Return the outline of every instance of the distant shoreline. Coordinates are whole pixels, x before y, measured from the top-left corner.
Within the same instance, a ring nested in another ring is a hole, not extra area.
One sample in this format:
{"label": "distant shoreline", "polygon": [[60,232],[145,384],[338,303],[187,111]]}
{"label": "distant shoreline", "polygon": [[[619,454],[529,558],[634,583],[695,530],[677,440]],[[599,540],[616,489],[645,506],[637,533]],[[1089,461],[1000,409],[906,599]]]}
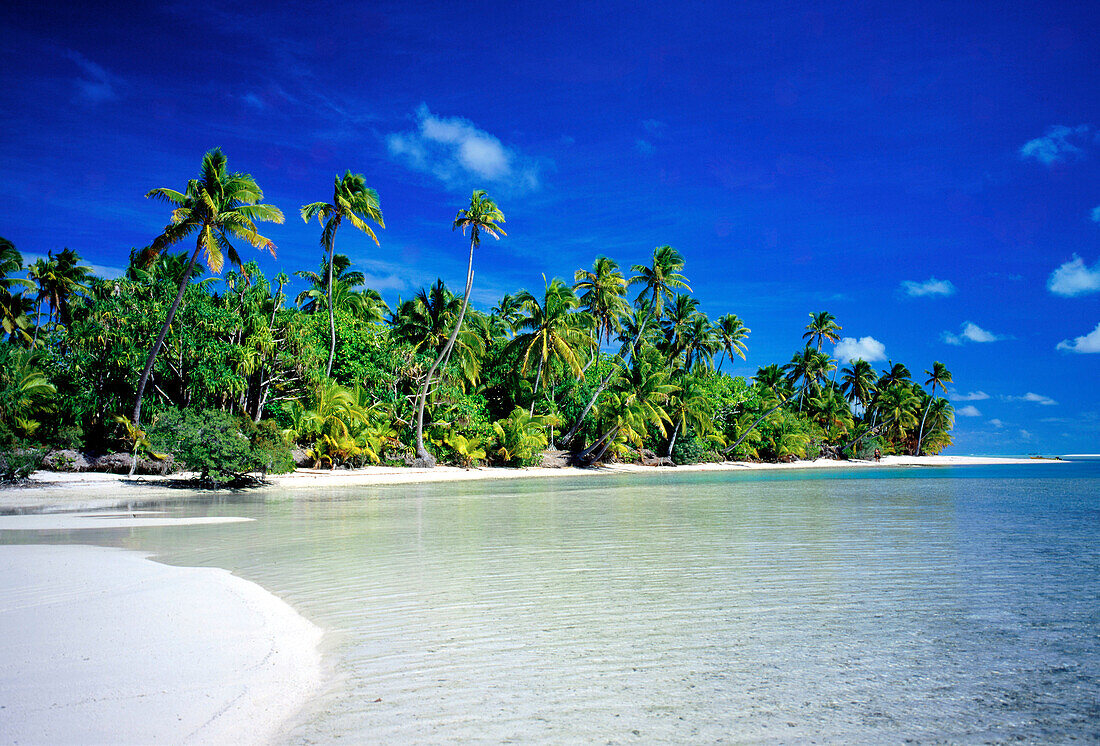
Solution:
{"label": "distant shoreline", "polygon": [[[1055,458],[960,456],[885,456],[881,461],[821,459],[788,463],[727,462],[695,464],[672,467],[651,467],[629,464],[619,464],[585,469],[573,467],[551,468],[541,467],[519,468],[486,467],[467,470],[457,467],[441,466],[430,469],[373,466],[355,470],[299,469],[292,473],[269,477],[269,483],[254,490],[258,493],[273,490],[320,489],[468,481],[552,478],[582,478],[619,475],[665,475],[689,472],[727,472],[820,469],[853,469],[883,467],[939,467],[1049,463],[1066,463]],[[169,500],[186,501],[218,493],[182,488],[178,485],[181,474],[168,477],[146,476],[131,479],[122,475],[95,472],[69,473],[40,471],[33,474],[29,484],[0,490],[0,513],[53,512],[103,509]]]}

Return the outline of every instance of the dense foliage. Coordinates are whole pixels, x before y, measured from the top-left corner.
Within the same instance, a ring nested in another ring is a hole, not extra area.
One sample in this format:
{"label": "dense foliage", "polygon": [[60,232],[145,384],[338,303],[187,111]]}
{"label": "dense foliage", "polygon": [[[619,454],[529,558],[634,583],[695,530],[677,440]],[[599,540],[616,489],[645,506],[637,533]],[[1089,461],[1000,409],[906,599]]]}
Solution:
{"label": "dense foliage", "polygon": [[[307,204],[301,215],[323,222],[321,267],[294,273],[309,284],[296,298],[287,297],[288,274],[267,278],[254,262],[242,263],[229,238],[271,249],[250,221],[282,219],[247,174],[229,174],[219,152],[204,159],[203,176],[182,192],[160,189],[150,194],[173,204],[172,222],[147,250],[131,251],[129,271],[119,279],[99,278],[68,248],[25,269],[14,245],[0,240],[0,451],[34,453],[47,448],[72,448],[92,454],[136,450],[141,439],[207,478],[221,480],[245,472],[292,469],[291,447],[313,466],[411,463],[418,455],[466,466],[487,462],[512,465],[537,464],[546,448],[568,450],[577,463],[636,459],[646,451],[681,463],[733,459],[784,460],[815,457],[867,457],[875,453],[935,453],[951,443],[953,410],[942,394],[952,377],[942,363],[934,363],[921,383],[900,362],[878,372],[865,360],[837,361],[821,348],[839,338],[840,327],[830,313],[812,313],[799,348],[787,363],[762,366],[750,380],[722,373],[725,360],[745,356],[749,328],[733,313],[711,321],[692,294],[683,258],[672,246],[657,247],[649,264],[635,265],[627,275],[607,256],[576,272],[573,284],[553,278],[538,291],[506,295],[488,312],[468,306],[470,286],[458,295],[440,281],[390,309],[333,244],[341,218],[374,237],[364,217],[382,226],[378,196],[352,173],[337,179],[333,202]],[[455,228],[471,229],[471,268],[480,232],[502,236],[503,213],[480,191],[455,222]],[[197,235],[196,248],[174,255],[168,246]],[[208,277],[198,257],[215,273],[227,259],[233,268]],[[207,208],[203,189],[222,190]]]}

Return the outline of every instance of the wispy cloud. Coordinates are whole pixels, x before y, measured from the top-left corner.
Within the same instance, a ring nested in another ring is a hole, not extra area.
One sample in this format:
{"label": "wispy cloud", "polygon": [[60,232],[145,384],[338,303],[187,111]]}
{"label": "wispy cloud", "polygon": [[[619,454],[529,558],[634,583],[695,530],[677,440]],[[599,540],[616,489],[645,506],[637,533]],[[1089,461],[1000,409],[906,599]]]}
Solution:
{"label": "wispy cloud", "polygon": [[1079,255],[1074,254],[1071,260],[1063,264],[1053,271],[1048,280],[1048,288],[1052,293],[1066,297],[1072,297],[1100,291],[1100,259],[1090,269]]}
{"label": "wispy cloud", "polygon": [[657,138],[663,138],[666,132],[668,125],[660,120],[650,118],[648,119],[642,120],[641,124],[644,130],[651,136]]}
{"label": "wispy cloud", "polygon": [[1100,324],[1099,322],[1094,330],[1085,335],[1077,337],[1072,340],[1064,340],[1057,345],[1055,349],[1066,351],[1080,353],[1100,353]]}
{"label": "wispy cloud", "polygon": [[972,322],[968,321],[962,324],[960,333],[956,334],[949,331],[943,332],[942,338],[946,343],[957,346],[965,344],[966,342],[983,343],[988,343],[1002,340],[1007,338],[1004,336],[998,335],[983,329]]}
{"label": "wispy cloud", "polygon": [[974,405],[968,405],[956,410],[956,415],[964,417],[981,417],[982,413]]}
{"label": "wispy cloud", "polygon": [[[126,271],[124,268],[87,262],[82,259],[80,263],[91,268],[95,276],[105,279],[115,279],[123,276]],[[22,253],[24,266],[28,266],[39,259],[48,260],[49,256],[35,253]]]}
{"label": "wispy cloud", "polygon": [[1092,221],[1100,223],[1100,206],[1098,206],[1093,208],[1090,212],[1090,217]]}
{"label": "wispy cloud", "polygon": [[1004,425],[1003,421],[997,418],[993,418],[989,420],[989,424],[998,429],[1002,428]]}
{"label": "wispy cloud", "polygon": [[439,117],[432,114],[424,103],[416,111],[416,130],[387,135],[386,141],[389,153],[412,169],[433,175],[450,188],[465,188],[485,182],[509,187],[518,191],[533,191],[540,187],[539,164],[506,146],[495,136],[479,128],[468,120],[458,117]]}
{"label": "wispy cloud", "polygon": [[849,362],[856,359],[862,359],[868,362],[886,360],[887,358],[884,344],[869,336],[857,339],[852,337],[844,337],[835,345],[834,354],[842,362]]}
{"label": "wispy cloud", "polygon": [[1050,406],[1057,405],[1057,402],[1050,397],[1032,392],[1028,392],[1021,396],[1016,396],[1008,395],[1000,397],[1006,401],[1015,402],[1030,402],[1045,406]]}
{"label": "wispy cloud", "polygon": [[939,280],[934,277],[922,282],[908,280],[901,282],[901,290],[907,295],[911,297],[942,296],[948,296],[953,295],[956,291],[955,287],[949,280]]}
{"label": "wispy cloud", "polygon": [[654,145],[647,141],[641,138],[635,138],[635,149],[643,155],[647,156],[652,155],[655,151]]}
{"label": "wispy cloud", "polygon": [[64,55],[76,64],[82,74],[75,81],[77,89],[77,100],[91,104],[96,104],[118,98],[119,79],[97,63],[93,62],[74,50],[67,50]]}
{"label": "wispy cloud", "polygon": [[974,391],[965,395],[961,395],[956,393],[951,395],[951,398],[957,401],[975,401],[986,400],[990,398],[990,395],[983,391]]}
{"label": "wispy cloud", "polygon": [[1050,127],[1043,136],[1030,140],[1021,147],[1019,152],[1023,159],[1034,158],[1045,165],[1050,166],[1071,159],[1079,159],[1085,156],[1084,147],[1088,140],[1091,128],[1087,125],[1083,124],[1075,127],[1059,125]]}

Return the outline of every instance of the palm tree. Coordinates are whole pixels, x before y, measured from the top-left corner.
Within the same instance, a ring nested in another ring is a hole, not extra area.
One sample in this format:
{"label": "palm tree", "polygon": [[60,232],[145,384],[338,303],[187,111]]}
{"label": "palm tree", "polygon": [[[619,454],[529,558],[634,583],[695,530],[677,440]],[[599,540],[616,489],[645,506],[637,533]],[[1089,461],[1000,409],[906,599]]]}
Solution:
{"label": "palm tree", "polygon": [[[383,322],[389,310],[379,293],[372,289],[359,289],[364,285],[365,279],[362,272],[350,270],[351,262],[344,254],[334,254],[332,273],[331,296],[335,309],[346,309],[362,320],[374,323]],[[328,306],[329,295],[328,288],[328,278],[329,270],[327,257],[323,257],[319,272],[305,271],[294,272],[297,276],[308,281],[310,286],[298,294],[294,302],[307,313],[316,313]]]}
{"label": "palm tree", "polygon": [[591,317],[586,314],[579,314],[573,311],[581,304],[573,290],[560,279],[555,278],[545,289],[542,303],[528,291],[522,291],[517,297],[526,314],[516,325],[516,330],[530,330],[515,337],[511,345],[520,352],[520,374],[526,376],[533,358],[537,359],[537,372],[530,412],[533,416],[535,403],[544,371],[548,379],[554,362],[558,362],[576,376],[581,374],[581,352],[593,344],[588,332]]}
{"label": "palm tree", "polygon": [[744,340],[752,330],[747,328],[736,314],[727,314],[718,318],[715,324],[714,329],[720,340],[723,354],[717,369],[721,370],[727,354],[731,360],[735,353],[744,360],[746,359],[746,347]]}
{"label": "palm tree", "polygon": [[21,293],[12,293],[13,288],[31,289],[35,286],[30,280],[12,276],[22,272],[22,256],[11,241],[0,237],[0,325],[5,335],[19,338],[26,342],[33,343],[32,336],[25,331],[29,325],[27,317],[29,303],[27,298]]}
{"label": "palm tree", "polygon": [[790,363],[782,367],[788,371],[787,380],[793,385],[802,380],[799,409],[801,410],[805,394],[812,388],[816,388],[820,382],[826,378],[828,373],[834,369],[834,361],[826,354],[814,349],[808,343],[805,348],[794,355]]}
{"label": "palm tree", "polygon": [[839,338],[838,332],[843,329],[836,322],[835,317],[826,311],[817,313],[810,313],[811,323],[806,326],[807,331],[802,335],[802,339],[808,339],[810,344],[816,341],[817,350],[821,350],[822,345],[825,340],[835,343]]}
{"label": "palm tree", "polygon": [[435,371],[449,355],[461,328],[466,311],[472,286],[473,275],[472,262],[475,248],[479,247],[481,233],[484,232],[496,239],[506,234],[499,226],[506,221],[504,215],[484,190],[475,190],[472,195],[469,207],[458,211],[451,230],[461,228],[464,236],[468,228],[471,237],[466,283],[461,310],[447,343],[429,370],[422,385],[417,404],[416,448],[418,460],[426,466],[434,466],[436,460],[426,450],[423,443],[423,415],[430,384]]}
{"label": "palm tree", "polygon": [[842,370],[842,390],[849,402],[858,402],[863,412],[865,412],[875,392],[875,373],[870,363],[861,359],[857,359],[851,362],[851,366]]}
{"label": "palm tree", "polygon": [[[87,290],[86,280],[93,274],[91,267],[80,264],[80,257],[75,251],[65,248],[55,256],[52,250],[46,259],[38,259],[28,270],[28,277],[39,287],[35,305],[39,310],[44,299],[49,305],[48,323],[53,321],[56,313],[58,323],[68,327],[70,320],[70,298],[77,292],[83,292]],[[34,338],[37,339],[37,327]]]}
{"label": "palm tree", "polygon": [[316,218],[323,227],[320,241],[322,247],[327,253],[327,288],[330,329],[330,350],[326,368],[326,376],[330,376],[335,353],[336,335],[332,297],[334,240],[336,232],[345,219],[353,226],[367,235],[379,246],[379,241],[367,221],[372,221],[380,227],[385,228],[377,192],[365,185],[365,177],[360,174],[352,174],[349,169],[343,177],[337,176],[334,183],[333,203],[317,202],[300,207],[301,218],[307,223]]}
{"label": "palm tree", "polygon": [[701,364],[709,369],[713,367],[713,357],[721,348],[721,341],[715,332],[715,328],[704,313],[697,313],[690,320],[682,335],[684,358],[684,369],[689,371]]}
{"label": "palm tree", "polygon": [[917,445],[917,455],[921,455],[923,444],[925,422],[928,415],[929,409],[935,396],[937,385],[940,389],[945,391],[946,384],[953,382],[952,376],[950,372],[943,363],[936,361],[933,365],[931,371],[927,370],[924,372],[930,377],[925,381],[925,385],[930,385],[931,389],[931,394],[928,402],[925,407],[920,426]]}
{"label": "palm tree", "polygon": [[629,313],[629,306],[626,299],[627,282],[615,261],[600,255],[595,261],[591,270],[577,269],[574,275],[574,290],[583,291],[580,296],[581,305],[595,321],[593,331],[597,349],[606,341],[610,341],[612,334],[622,330],[621,319]]}
{"label": "palm tree", "polygon": [[264,195],[250,174],[227,172],[226,157],[217,147],[204,155],[199,177],[189,181],[184,193],[166,188],[153,189],[145,196],[168,202],[175,206],[170,223],[146,250],[151,256],[196,233],[196,245],[180,278],[178,291],[150,353],[138,384],[132,420],[135,427],[139,427],[143,394],[158,354],[184,295],[200,253],[212,272],[220,272],[226,258],[235,266],[241,266],[240,258],[230,241],[230,237],[243,239],[254,247],[268,250],[274,256],[275,243],[257,232],[255,221],[284,222],[283,214],[276,206],[260,203]]}
{"label": "palm tree", "polygon": [[906,432],[919,423],[916,414],[920,399],[906,383],[896,383],[881,391],[876,406],[881,415],[887,438],[896,443],[901,441],[904,437]]}
{"label": "palm tree", "polygon": [[685,346],[685,336],[692,319],[699,314],[698,309],[699,301],[690,295],[686,294],[677,294],[668,310],[667,316],[662,323],[662,329],[664,333],[664,341],[662,346],[669,361],[673,359],[683,351]]}
{"label": "palm tree", "polygon": [[632,266],[632,272],[637,273],[629,279],[628,285],[641,284],[642,288],[636,301],[648,296],[656,316],[659,320],[663,314],[665,300],[672,298],[676,289],[691,290],[686,277],[680,273],[685,265],[685,260],[679,252],[670,246],[666,245],[654,248],[652,266],[638,264]]}

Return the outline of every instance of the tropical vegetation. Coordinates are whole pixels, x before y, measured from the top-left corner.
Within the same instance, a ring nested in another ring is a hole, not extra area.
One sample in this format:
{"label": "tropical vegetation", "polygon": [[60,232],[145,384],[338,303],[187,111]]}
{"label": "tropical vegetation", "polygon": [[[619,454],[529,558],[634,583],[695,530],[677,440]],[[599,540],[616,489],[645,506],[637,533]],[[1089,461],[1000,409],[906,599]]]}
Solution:
{"label": "tropical vegetation", "polygon": [[[465,287],[459,293],[440,280],[390,307],[334,242],[344,221],[380,243],[371,225],[384,226],[378,193],[351,171],[336,179],[332,201],[304,205],[300,216],[322,224],[320,267],[267,276],[256,261],[243,261],[234,241],[276,254],[273,240],[258,233],[256,222],[284,220],[248,173],[229,172],[225,155],[215,148],[203,157],[199,174],[181,191],[158,187],[146,195],[172,207],[167,225],[144,249],[131,250],[125,275],[100,278],[69,247],[25,265],[17,246],[0,238],[0,453],[69,449],[86,455],[127,454],[130,471],[161,457],[217,482],[243,472],[388,464],[527,465],[556,449],[580,465],[657,456],[678,463],[735,459],[769,460],[935,453],[950,444],[954,412],[943,395],[952,378],[943,362],[934,361],[919,384],[904,364],[891,362],[880,372],[867,360],[837,360],[828,352],[842,329],[830,312],[814,312],[804,330],[790,330],[797,348],[787,364],[765,364],[748,376],[725,373],[728,362],[747,360],[750,329],[734,312],[711,318],[691,290],[687,262],[677,248],[655,247],[651,261],[624,272],[613,258],[599,255],[569,281],[544,277],[539,291],[515,290],[485,310],[471,305],[474,259],[483,237],[504,238],[505,213],[485,191],[476,191],[451,224],[470,239]],[[186,239],[195,241],[180,254],[171,249]],[[301,290],[291,297],[292,276]]]}

